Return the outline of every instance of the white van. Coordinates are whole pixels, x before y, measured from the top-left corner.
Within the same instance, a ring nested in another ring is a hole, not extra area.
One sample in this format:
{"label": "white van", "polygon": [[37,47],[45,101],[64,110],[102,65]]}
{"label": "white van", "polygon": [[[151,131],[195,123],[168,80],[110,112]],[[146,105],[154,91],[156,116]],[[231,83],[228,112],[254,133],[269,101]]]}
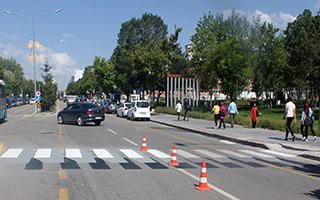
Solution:
{"label": "white van", "polygon": [[139,100],[131,102],[130,109],[128,111],[127,115],[127,119],[134,119],[132,120],[140,119],[144,119],[148,121],[150,120],[150,103],[148,101],[142,100]]}

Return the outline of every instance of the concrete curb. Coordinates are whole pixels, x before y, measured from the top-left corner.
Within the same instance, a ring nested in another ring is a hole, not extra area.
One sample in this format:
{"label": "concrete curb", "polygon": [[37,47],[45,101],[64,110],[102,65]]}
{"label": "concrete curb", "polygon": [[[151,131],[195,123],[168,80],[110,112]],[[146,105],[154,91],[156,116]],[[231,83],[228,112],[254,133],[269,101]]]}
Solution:
{"label": "concrete curb", "polygon": [[226,140],[244,145],[261,148],[264,149],[269,149],[266,145],[258,142],[245,140],[236,139],[234,138],[225,136],[212,133],[207,133],[207,132],[194,129],[185,127],[179,126],[172,124],[167,123],[151,119],[150,121],[161,124],[173,127],[184,130],[190,131],[203,135],[216,138],[222,140]]}
{"label": "concrete curb", "polygon": [[[188,127],[184,127],[168,123],[151,119],[149,120],[155,123],[157,123],[184,130],[190,131],[203,135],[215,138],[222,140],[226,140],[240,144],[248,146],[256,147],[264,149],[273,150],[273,148],[270,148],[268,144],[268,143],[259,142],[255,141],[251,141],[238,139],[226,136],[213,133],[209,133],[204,131],[193,129]],[[300,154],[297,154],[297,156],[313,160],[320,161],[320,157],[308,154],[305,153],[309,150],[304,149],[294,148],[284,144],[279,143],[278,145],[279,145],[283,148],[289,150],[295,150],[295,151],[299,150],[304,152]]]}

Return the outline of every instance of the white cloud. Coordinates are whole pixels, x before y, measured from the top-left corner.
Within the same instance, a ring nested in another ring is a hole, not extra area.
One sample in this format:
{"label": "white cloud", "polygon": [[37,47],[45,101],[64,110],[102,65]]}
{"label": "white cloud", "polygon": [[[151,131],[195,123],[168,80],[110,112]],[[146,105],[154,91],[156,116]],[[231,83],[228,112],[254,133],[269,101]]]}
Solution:
{"label": "white cloud", "polygon": [[17,41],[15,40],[19,37],[17,35],[7,34],[9,33],[0,32],[0,37],[11,40],[12,41]]}
{"label": "white cloud", "polygon": [[[257,10],[253,13],[240,10],[232,10],[228,9],[230,10],[224,10],[223,12],[224,16],[231,16],[232,11],[233,11],[240,14],[240,15],[247,16],[248,20],[252,22],[252,19],[258,17],[260,17],[261,21],[264,22],[271,23],[276,27],[282,29],[282,30],[286,28],[288,22],[291,22],[295,20],[296,18],[296,17],[288,13],[281,12],[277,13],[273,13],[269,14],[263,12],[259,10]],[[320,0],[319,1],[319,6],[320,4]]]}
{"label": "white cloud", "polygon": [[1,44],[0,42],[0,56],[7,58],[13,58],[21,56],[22,56],[26,53],[23,50],[19,49],[17,49],[14,45],[10,44]]}

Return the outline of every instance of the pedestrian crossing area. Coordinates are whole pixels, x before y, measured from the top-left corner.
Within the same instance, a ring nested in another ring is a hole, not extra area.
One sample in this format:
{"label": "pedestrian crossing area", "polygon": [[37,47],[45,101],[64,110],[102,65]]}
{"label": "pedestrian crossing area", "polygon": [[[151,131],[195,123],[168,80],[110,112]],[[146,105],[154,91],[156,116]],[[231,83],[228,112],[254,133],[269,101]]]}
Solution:
{"label": "pedestrian crossing area", "polygon": [[[79,168],[78,164],[85,163],[89,163],[93,169],[99,169],[99,166],[110,170],[108,163],[113,164],[119,164],[126,169],[141,169],[138,164],[144,164],[153,169],[169,169],[167,164],[171,159],[171,150],[150,149],[146,151],[141,151],[137,148],[130,149],[128,148],[91,148],[87,149],[75,148],[67,148],[63,149],[55,148],[40,148],[36,149],[24,148],[9,148],[0,153],[0,167],[2,163],[22,163],[32,169],[32,166],[41,169],[44,163],[56,163],[60,164],[62,168],[70,169]],[[255,159],[265,159],[269,160],[281,158],[291,158],[295,157],[294,155],[268,150],[261,149],[257,150],[239,149],[235,150],[219,149],[210,150],[206,149],[196,149],[192,150],[178,149],[177,152],[177,160],[181,163],[180,167],[185,168],[195,168],[199,166],[203,160],[207,160],[208,166],[214,168],[225,167],[234,168],[240,165],[234,163],[238,161],[241,164],[246,164],[250,166],[259,166],[254,163]]]}

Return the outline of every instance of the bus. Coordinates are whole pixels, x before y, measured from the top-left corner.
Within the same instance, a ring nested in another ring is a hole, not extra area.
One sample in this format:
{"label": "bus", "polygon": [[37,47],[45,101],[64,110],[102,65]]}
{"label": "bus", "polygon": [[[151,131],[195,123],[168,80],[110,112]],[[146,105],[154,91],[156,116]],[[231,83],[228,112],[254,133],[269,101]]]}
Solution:
{"label": "bus", "polygon": [[4,122],[5,118],[6,120],[7,112],[6,98],[5,89],[5,84],[3,80],[0,80],[0,122]]}

